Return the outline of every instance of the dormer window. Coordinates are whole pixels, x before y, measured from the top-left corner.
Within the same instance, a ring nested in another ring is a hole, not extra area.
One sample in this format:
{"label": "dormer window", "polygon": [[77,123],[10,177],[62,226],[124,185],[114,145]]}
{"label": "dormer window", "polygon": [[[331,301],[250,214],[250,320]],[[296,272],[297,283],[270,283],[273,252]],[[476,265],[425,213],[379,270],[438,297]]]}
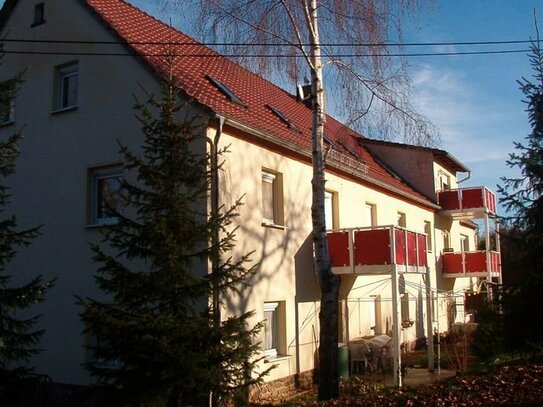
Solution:
{"label": "dormer window", "polygon": [[42,24],[45,23],[45,3],[41,2],[43,3],[39,3],[34,6],[34,17],[33,22],[30,27],[34,27]]}
{"label": "dormer window", "polygon": [[231,101],[239,105],[244,108],[248,108],[247,107],[239,97],[227,86],[222,82],[217,79],[210,76],[206,76],[206,80],[207,79],[222,93]]}
{"label": "dormer window", "polygon": [[287,125],[287,127],[297,132],[301,133],[301,132],[291,121],[285,114],[270,105],[266,105],[281,121]]}

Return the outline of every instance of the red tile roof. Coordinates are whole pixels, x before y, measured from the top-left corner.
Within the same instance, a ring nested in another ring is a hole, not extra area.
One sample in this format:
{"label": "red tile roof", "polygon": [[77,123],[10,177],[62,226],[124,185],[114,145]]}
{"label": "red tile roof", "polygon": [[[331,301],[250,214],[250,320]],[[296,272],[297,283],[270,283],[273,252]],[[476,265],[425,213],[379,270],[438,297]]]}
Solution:
{"label": "red tile roof", "polygon": [[[123,0],[85,0],[88,5],[130,48],[160,74],[165,76],[169,71],[167,54],[174,53],[181,56],[173,58],[172,71],[180,88],[216,113],[253,129],[276,137],[307,151],[311,149],[311,110],[293,96],[277,86],[199,43],[190,37],[165,24]],[[367,167],[367,178],[370,182],[374,180],[428,203],[428,199],[411,188],[382,167],[365,148],[356,142],[356,138],[361,136],[328,115],[325,127],[325,134],[344,155],[354,158],[350,151],[355,152]],[[246,107],[232,102],[206,78],[207,74],[225,84],[242,100]],[[266,106],[272,106],[288,116],[289,120],[298,128],[300,132],[290,128]],[[347,149],[341,145],[348,145]]]}

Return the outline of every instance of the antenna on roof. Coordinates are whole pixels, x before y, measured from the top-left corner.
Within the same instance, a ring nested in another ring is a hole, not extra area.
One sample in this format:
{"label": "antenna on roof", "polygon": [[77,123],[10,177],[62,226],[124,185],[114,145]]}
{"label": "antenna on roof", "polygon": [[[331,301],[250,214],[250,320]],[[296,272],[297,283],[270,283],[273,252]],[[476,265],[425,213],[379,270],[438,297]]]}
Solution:
{"label": "antenna on roof", "polygon": [[310,107],[311,103],[311,84],[306,84],[300,85],[302,84],[297,84],[297,100],[303,102],[306,106]]}

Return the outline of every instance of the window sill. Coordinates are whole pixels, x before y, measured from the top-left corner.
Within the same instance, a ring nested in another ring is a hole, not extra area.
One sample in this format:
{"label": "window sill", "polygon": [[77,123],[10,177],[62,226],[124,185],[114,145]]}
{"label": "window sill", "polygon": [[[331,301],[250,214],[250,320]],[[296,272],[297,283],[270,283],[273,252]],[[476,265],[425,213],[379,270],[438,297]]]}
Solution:
{"label": "window sill", "polygon": [[270,228],[274,229],[285,230],[287,229],[287,226],[283,225],[280,225],[269,222],[263,221],[261,224],[261,226]]}
{"label": "window sill", "polygon": [[70,111],[73,111],[78,109],[78,105],[73,105],[75,106],[71,106],[58,109],[52,111],[50,115],[54,115]]}
{"label": "window sill", "polygon": [[291,355],[283,355],[279,354],[281,355],[271,356],[266,356],[264,362],[265,363],[273,363],[291,359]]}
{"label": "window sill", "polygon": [[33,23],[32,23],[30,27],[32,28],[45,24],[46,21],[44,20],[40,20],[42,21],[37,21]]}
{"label": "window sill", "polygon": [[112,221],[108,222],[98,223],[93,223],[85,225],[85,229],[94,229],[106,227],[110,227],[118,224],[118,221]]}

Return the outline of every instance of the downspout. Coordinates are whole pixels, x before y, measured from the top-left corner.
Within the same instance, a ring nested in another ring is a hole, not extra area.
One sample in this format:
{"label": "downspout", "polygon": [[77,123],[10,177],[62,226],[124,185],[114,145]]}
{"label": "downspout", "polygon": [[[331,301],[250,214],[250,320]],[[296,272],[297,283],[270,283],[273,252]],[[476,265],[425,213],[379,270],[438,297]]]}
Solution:
{"label": "downspout", "polygon": [[[222,133],[225,120],[223,117],[217,116],[217,128],[215,136],[212,141],[209,137],[205,137],[210,147],[210,154],[211,178],[210,205],[211,217],[217,217],[219,210],[219,183],[218,160],[218,144]],[[220,230],[216,227],[211,237],[212,241],[211,261],[212,269],[212,276],[216,275],[218,271],[220,262],[219,253]],[[215,326],[219,325],[221,320],[220,309],[220,300],[216,282],[213,278],[212,295],[212,310],[213,322]]]}
{"label": "downspout", "polygon": [[[218,145],[220,137],[222,133],[225,119],[217,115],[217,128],[215,136],[213,140],[206,135],[206,141],[209,145],[210,151],[210,216],[215,219],[219,213],[219,183],[218,160]],[[212,297],[212,325],[218,328],[221,322],[220,303],[220,297],[218,289],[219,284],[214,277],[217,275],[220,264],[220,254],[219,250],[220,234],[219,228],[215,227],[212,233],[211,239],[212,247],[211,253]],[[218,394],[211,392],[209,395],[209,406],[220,406],[220,399]]]}
{"label": "downspout", "polygon": [[460,184],[466,181],[471,178],[471,171],[468,171],[466,177],[460,180],[457,180],[457,184]]}

